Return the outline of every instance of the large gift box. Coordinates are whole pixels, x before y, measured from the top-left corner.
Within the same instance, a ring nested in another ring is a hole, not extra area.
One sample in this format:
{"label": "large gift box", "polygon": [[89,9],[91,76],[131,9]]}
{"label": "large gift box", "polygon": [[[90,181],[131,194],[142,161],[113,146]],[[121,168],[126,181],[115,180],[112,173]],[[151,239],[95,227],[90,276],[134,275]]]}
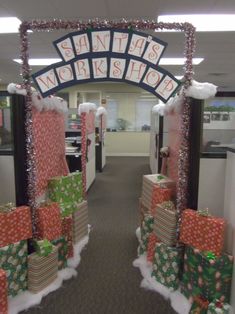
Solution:
{"label": "large gift box", "polygon": [[228,303],[224,303],[218,300],[215,300],[209,304],[207,314],[229,314],[230,312],[230,307]]}
{"label": "large gift box", "polygon": [[180,232],[180,241],[185,244],[192,246],[202,251],[210,251],[216,254],[216,255],[220,255],[222,251],[224,243],[225,225],[225,221],[223,218],[219,218],[211,216],[204,215],[204,212],[199,212],[189,209],[183,211]]}
{"label": "large gift box", "polygon": [[84,201],[79,204],[77,204],[76,210],[73,214],[72,216],[73,220],[73,242],[76,243],[79,241],[88,234],[88,210],[87,201]]}
{"label": "large gift box", "polygon": [[149,237],[153,230],[153,225],[154,219],[152,215],[147,214],[147,215],[144,216],[144,219],[141,228],[141,235],[140,244],[138,249],[138,253],[139,255],[143,254],[147,252],[148,245],[148,241]]}
{"label": "large gift box", "polygon": [[152,175],[144,175],[143,178],[142,194],[141,197],[143,205],[151,210],[151,213],[154,214],[156,205],[162,203],[162,202],[171,200],[172,198],[175,194],[175,182],[172,180],[164,176],[158,174],[154,174]]}
{"label": "large gift box", "polygon": [[74,254],[73,249],[73,221],[72,216],[67,216],[69,217],[63,217],[62,220],[62,234],[65,238],[67,242],[68,248],[68,258],[73,257]]}
{"label": "large gift box", "polygon": [[141,198],[139,198],[139,223],[141,227],[142,224],[144,219],[144,215],[149,214],[150,214],[151,210],[144,206]]}
{"label": "large gift box", "polygon": [[0,248],[0,268],[5,270],[7,278],[8,288],[8,295],[15,296],[19,293],[27,289],[27,258],[28,254],[27,247],[27,241],[23,240],[14,244],[11,244],[7,246]]}
{"label": "large gift box", "polygon": [[51,240],[59,238],[62,234],[62,226],[61,222],[60,209],[58,203],[49,203],[42,206],[37,209],[37,237],[40,239],[46,239]]}
{"label": "large gift box", "polygon": [[69,176],[56,177],[49,180],[48,187],[49,197],[51,200],[59,203],[61,207],[61,212],[63,216],[67,216],[73,213],[76,209],[76,204],[81,202],[83,199],[82,180],[82,176],[81,172],[75,172],[68,175]]}
{"label": "large gift box", "polygon": [[13,209],[7,212],[0,212],[0,247],[3,247],[9,244],[11,244],[15,243],[19,241],[28,239],[32,237],[32,228],[31,215],[30,208],[27,206],[19,206],[21,207],[11,208]]}
{"label": "large gift box", "polygon": [[232,274],[233,270],[233,256],[231,256],[223,253],[220,257],[216,257],[212,252],[203,252],[187,245],[184,258],[184,272],[182,280],[182,291],[187,298],[196,297],[194,296],[200,295],[206,299],[211,302],[216,298],[224,302],[229,302],[231,285]]}
{"label": "large gift box", "polygon": [[7,290],[7,285],[6,272],[2,269],[0,269],[0,313],[3,314],[7,314],[8,312],[8,307]]}
{"label": "large gift box", "polygon": [[183,256],[183,247],[169,247],[162,243],[157,243],[156,245],[154,258],[153,263],[153,269],[152,276],[160,283],[173,290],[178,289],[182,270]]}
{"label": "large gift box", "polygon": [[32,253],[32,254],[28,256],[28,290],[33,293],[37,293],[45,288],[50,284],[57,278],[58,268],[58,252],[57,248],[53,247],[51,252],[48,255],[44,256],[40,256],[36,253]]}
{"label": "large gift box", "polygon": [[59,238],[51,241],[51,242],[58,250],[58,269],[60,270],[66,267],[67,267],[68,251],[68,245],[66,240],[65,237],[61,237]]}
{"label": "large gift box", "polygon": [[154,216],[154,226],[153,228],[156,235],[159,240],[160,241],[169,246],[174,246],[176,243],[176,237],[177,221],[178,221],[177,217],[177,213],[174,205],[171,201],[167,201],[157,205],[156,210],[156,212]]}

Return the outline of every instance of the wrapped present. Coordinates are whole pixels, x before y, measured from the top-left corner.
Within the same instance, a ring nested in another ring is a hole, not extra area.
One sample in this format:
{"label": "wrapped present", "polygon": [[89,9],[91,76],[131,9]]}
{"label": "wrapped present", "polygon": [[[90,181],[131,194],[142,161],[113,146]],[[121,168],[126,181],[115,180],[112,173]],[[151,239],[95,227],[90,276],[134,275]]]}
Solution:
{"label": "wrapped present", "polygon": [[49,203],[37,209],[37,218],[38,216],[37,225],[37,237],[40,239],[46,239],[51,240],[59,238],[62,234],[62,227],[61,222],[60,209],[58,203]]}
{"label": "wrapped present", "polygon": [[0,269],[0,313],[2,314],[6,314],[8,313],[8,309],[7,288],[7,283],[6,272],[2,269]]}
{"label": "wrapped present", "polygon": [[207,314],[208,304],[209,306],[209,301],[207,300],[202,296],[195,296],[193,299],[193,303],[191,308],[190,310],[190,314]]}
{"label": "wrapped present", "polygon": [[142,200],[143,199],[139,198],[139,223],[141,227],[142,224],[144,219],[144,215],[149,214],[150,214],[151,210],[144,206],[142,202]]}
{"label": "wrapped present", "polygon": [[37,255],[40,256],[46,257],[47,256],[53,251],[53,246],[51,242],[46,239],[43,240],[35,241],[35,244],[34,244],[36,251]]}
{"label": "wrapped present", "polygon": [[147,249],[147,261],[148,261],[152,263],[153,261],[155,250],[156,244],[158,241],[158,240],[154,232],[152,232],[149,236],[148,240]]}
{"label": "wrapped present", "polygon": [[33,293],[37,293],[44,289],[45,288],[50,284],[57,278],[58,270],[58,250],[56,247],[52,246],[52,251],[46,256],[40,256],[36,253],[33,253],[28,256],[28,290]]}
{"label": "wrapped present", "polygon": [[212,302],[215,298],[221,301],[225,302],[229,302],[230,296],[231,283],[233,268],[233,256],[231,256],[223,253],[220,257],[216,257],[214,253],[208,252],[203,252],[197,249],[187,246],[186,249],[184,259],[184,272],[182,280],[182,291],[184,295],[188,298],[200,295],[207,299],[208,301]]}
{"label": "wrapped present", "polygon": [[155,212],[156,205],[162,203],[162,202],[171,200],[174,197],[175,193],[175,182],[168,178],[164,176],[157,174],[153,174],[155,175],[144,175],[143,177],[143,181],[142,194],[141,196],[143,205],[151,210],[151,214],[154,214]]}
{"label": "wrapped present", "polygon": [[141,235],[140,244],[138,250],[138,254],[140,255],[145,253],[146,252],[147,252],[148,241],[149,237],[153,230],[153,225],[154,219],[152,215],[147,214],[147,215],[144,216],[144,219],[141,228]]}
{"label": "wrapped present", "polygon": [[230,307],[228,303],[224,303],[218,300],[215,300],[209,304],[207,314],[229,314],[230,312]]}
{"label": "wrapped present", "polygon": [[60,270],[66,267],[67,267],[68,251],[68,245],[66,240],[65,237],[61,237],[59,238],[51,241],[52,244],[57,247],[58,251],[58,269]]}
{"label": "wrapped present", "polygon": [[157,243],[155,249],[155,253],[153,263],[153,270],[152,275],[160,284],[164,285],[172,290],[176,290],[179,286],[182,268],[183,258],[183,247],[169,247],[162,243]]}
{"label": "wrapped present", "polygon": [[210,216],[206,216],[196,211],[189,209],[183,211],[181,224],[180,231],[180,241],[185,244],[192,246],[202,251],[210,251],[216,254],[217,256],[221,254],[223,247],[224,243],[225,225],[225,221],[223,218],[219,218]]}
{"label": "wrapped present", "polygon": [[173,202],[169,201],[157,205],[156,210],[156,212],[154,218],[154,225],[153,229],[156,235],[160,242],[162,242],[168,246],[174,246],[176,243],[176,235],[177,223],[178,219],[176,210],[174,205]]}
{"label": "wrapped present", "polygon": [[67,216],[69,217],[63,217],[62,220],[62,234],[65,238],[67,242],[68,246],[68,258],[73,257],[74,254],[73,249],[73,221],[72,216]]}
{"label": "wrapped present", "polygon": [[72,216],[73,220],[73,242],[76,243],[79,241],[88,234],[88,210],[87,201],[84,201],[77,205],[76,211],[75,211]]}
{"label": "wrapped present", "polygon": [[32,237],[32,228],[31,215],[30,208],[27,206],[20,206],[4,212],[2,210],[0,213],[0,247],[2,247],[15,243],[19,241],[28,239]]}
{"label": "wrapped present", "polygon": [[0,268],[5,270],[7,278],[8,290],[8,295],[15,296],[19,293],[27,289],[27,258],[28,254],[27,247],[27,241],[23,240],[13,244],[0,248]]}
{"label": "wrapped present", "polygon": [[60,204],[68,204],[75,203],[79,203],[81,202],[83,198],[82,185],[82,176],[81,172],[75,172],[68,175],[69,176],[56,177],[49,180],[48,186],[49,198],[53,201],[57,202]]}

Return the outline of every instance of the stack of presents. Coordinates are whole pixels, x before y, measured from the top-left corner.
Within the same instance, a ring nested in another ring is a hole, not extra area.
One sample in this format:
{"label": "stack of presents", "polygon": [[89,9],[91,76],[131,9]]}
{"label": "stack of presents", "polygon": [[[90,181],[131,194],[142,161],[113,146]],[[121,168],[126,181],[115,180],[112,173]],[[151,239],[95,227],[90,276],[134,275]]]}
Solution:
{"label": "stack of presents", "polygon": [[82,189],[82,178],[80,172],[76,172],[66,176],[53,178],[48,183],[47,200],[41,203],[36,210],[36,231],[34,235],[32,233],[32,220],[30,207],[26,206],[14,207],[11,203],[0,207],[0,314],[6,314],[8,306],[8,296],[14,297],[23,291],[28,290],[33,293],[38,293],[54,281],[57,277],[58,271],[66,267],[68,258],[73,257],[75,244],[88,234],[88,213],[87,202],[83,200]]}
{"label": "stack of presents", "polygon": [[148,262],[152,264],[152,277],[158,282],[173,291],[179,289],[192,304],[190,313],[229,313],[230,292],[233,268],[233,256],[224,253],[223,249],[226,223],[224,219],[211,216],[207,210],[201,210],[197,211],[189,209],[185,209],[182,214],[180,224],[175,205],[176,186],[172,180],[164,176],[156,174],[143,176],[143,181],[142,194],[140,200],[140,211],[141,233],[140,244],[138,250],[139,255],[146,254]]}

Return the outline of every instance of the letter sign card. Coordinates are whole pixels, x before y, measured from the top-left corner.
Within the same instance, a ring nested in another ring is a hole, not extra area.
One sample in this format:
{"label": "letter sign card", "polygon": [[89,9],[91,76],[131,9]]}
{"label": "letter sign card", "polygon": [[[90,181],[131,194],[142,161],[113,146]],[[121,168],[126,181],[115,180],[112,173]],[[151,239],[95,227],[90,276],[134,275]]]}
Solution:
{"label": "letter sign card", "polygon": [[34,81],[43,97],[45,97],[65,87],[86,82],[104,81],[109,80],[126,82],[130,84],[136,85],[148,91],[165,102],[174,94],[180,83],[172,74],[159,66],[159,62],[168,44],[157,38],[141,32],[122,29],[95,29],[89,30],[74,32],[54,41],[54,45],[59,55],[64,61],[52,65],[32,75]]}

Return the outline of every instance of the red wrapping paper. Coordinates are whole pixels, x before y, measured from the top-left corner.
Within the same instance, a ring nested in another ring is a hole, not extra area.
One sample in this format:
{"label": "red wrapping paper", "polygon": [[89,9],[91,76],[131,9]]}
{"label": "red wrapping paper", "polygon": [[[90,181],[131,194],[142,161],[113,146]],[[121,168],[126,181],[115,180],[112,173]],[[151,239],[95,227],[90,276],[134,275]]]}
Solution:
{"label": "red wrapping paper", "polygon": [[7,287],[7,281],[6,274],[4,270],[0,269],[0,314],[7,314],[8,312],[8,298]]}
{"label": "red wrapping paper", "polygon": [[173,193],[172,189],[168,188],[163,188],[156,186],[153,189],[152,197],[151,210],[151,214],[154,215],[155,215],[156,211],[156,206],[159,204],[163,203],[163,202],[171,200]]}
{"label": "red wrapping paper", "polygon": [[225,229],[226,224],[224,219],[210,216],[203,216],[199,214],[195,211],[190,209],[186,209],[182,215],[182,219],[180,231],[180,241],[185,244],[192,246],[202,251],[212,251],[215,255],[219,256],[223,250]]}
{"label": "red wrapping paper", "polygon": [[21,206],[8,213],[0,213],[0,247],[2,247],[24,240],[28,239],[32,237],[32,225],[30,208],[27,206]]}
{"label": "red wrapping paper", "polygon": [[147,250],[147,261],[151,262],[152,263],[153,261],[155,249],[156,244],[158,241],[157,237],[153,231],[149,236]]}
{"label": "red wrapping paper", "polygon": [[38,208],[37,210],[38,224],[37,226],[38,236],[39,239],[44,239],[53,240],[61,237],[62,233],[62,225],[60,213],[60,208],[58,204],[59,203],[52,203]]}
{"label": "red wrapping paper", "polygon": [[62,217],[62,234],[65,238],[67,240],[68,246],[68,258],[72,257],[74,256],[73,245],[73,228],[72,230],[73,225],[73,221],[72,216]]}

